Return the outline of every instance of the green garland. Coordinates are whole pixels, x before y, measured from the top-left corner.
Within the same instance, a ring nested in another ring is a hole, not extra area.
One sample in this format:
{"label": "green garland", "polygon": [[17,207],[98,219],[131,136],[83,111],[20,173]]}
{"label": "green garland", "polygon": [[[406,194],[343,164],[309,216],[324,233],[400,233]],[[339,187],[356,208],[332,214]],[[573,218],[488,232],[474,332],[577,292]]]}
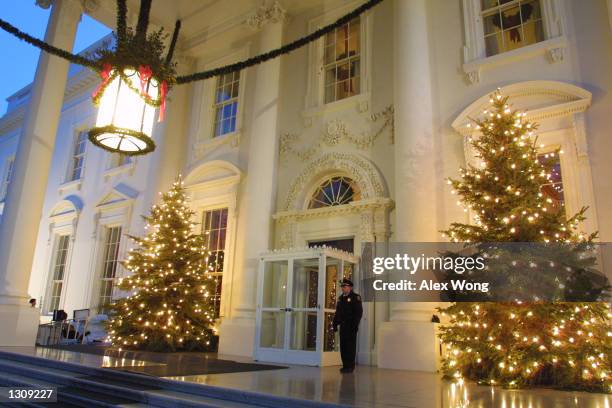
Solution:
{"label": "green garland", "polygon": [[[125,0],[118,0],[118,20],[124,21],[117,25],[117,33],[116,38],[120,40],[125,32],[125,49],[119,46],[114,57],[109,50],[103,51],[98,55],[101,61],[94,60],[60,49],[33,37],[21,31],[4,20],[0,19],[0,28],[20,39],[45,51],[79,65],[83,65],[99,72],[104,62],[115,62],[117,66],[130,67],[150,64],[155,78],[161,81],[166,80],[169,88],[175,84],[184,84],[242,70],[289,53],[306,45],[322,37],[374,7],[384,0],[369,0],[354,10],[330,24],[325,26],[306,36],[278,48],[236,63],[213,69],[176,77],[174,64],[167,64],[160,52],[160,43],[163,47],[163,40],[161,31],[149,35],[141,48],[143,42],[133,41],[134,34],[124,25],[125,9]],[[148,54],[143,52],[144,47],[153,54]],[[173,38],[173,44],[177,40]]]}

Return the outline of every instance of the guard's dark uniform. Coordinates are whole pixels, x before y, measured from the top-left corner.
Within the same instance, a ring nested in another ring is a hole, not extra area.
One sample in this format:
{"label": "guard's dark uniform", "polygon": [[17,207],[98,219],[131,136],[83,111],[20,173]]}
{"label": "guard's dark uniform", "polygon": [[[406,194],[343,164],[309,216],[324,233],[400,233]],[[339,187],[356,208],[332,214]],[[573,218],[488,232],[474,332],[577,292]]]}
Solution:
{"label": "guard's dark uniform", "polygon": [[[340,350],[344,371],[352,371],[355,365],[356,349],[356,342],[358,327],[363,313],[361,296],[351,291],[348,295],[341,294],[336,306],[336,310],[333,322],[334,330],[337,330],[338,324],[340,327]],[[353,286],[351,281],[350,286]]]}

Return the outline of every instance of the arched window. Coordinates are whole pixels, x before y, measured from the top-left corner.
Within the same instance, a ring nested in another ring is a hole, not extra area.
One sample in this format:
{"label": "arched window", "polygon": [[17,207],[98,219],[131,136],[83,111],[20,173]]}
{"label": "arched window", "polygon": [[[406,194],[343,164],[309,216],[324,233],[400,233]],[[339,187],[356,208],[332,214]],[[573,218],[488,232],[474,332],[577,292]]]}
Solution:
{"label": "arched window", "polygon": [[336,176],[325,181],[317,188],[309,202],[308,208],[312,209],[332,206],[343,205],[360,199],[360,195],[359,190],[355,182],[349,178],[341,176]]}

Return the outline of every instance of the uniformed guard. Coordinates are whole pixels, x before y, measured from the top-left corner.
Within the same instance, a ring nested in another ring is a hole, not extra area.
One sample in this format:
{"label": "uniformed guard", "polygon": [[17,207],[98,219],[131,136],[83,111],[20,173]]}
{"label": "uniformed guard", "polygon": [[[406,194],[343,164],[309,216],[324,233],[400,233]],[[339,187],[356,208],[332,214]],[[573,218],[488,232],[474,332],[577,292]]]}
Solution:
{"label": "uniformed guard", "polygon": [[343,366],[340,370],[343,373],[350,373],[354,371],[356,354],[356,343],[358,328],[363,313],[361,296],[353,292],[353,283],[348,279],[343,279],[341,282],[342,295],[340,296],[336,305],[336,310],[333,322],[333,328],[335,332],[340,325],[340,350]]}

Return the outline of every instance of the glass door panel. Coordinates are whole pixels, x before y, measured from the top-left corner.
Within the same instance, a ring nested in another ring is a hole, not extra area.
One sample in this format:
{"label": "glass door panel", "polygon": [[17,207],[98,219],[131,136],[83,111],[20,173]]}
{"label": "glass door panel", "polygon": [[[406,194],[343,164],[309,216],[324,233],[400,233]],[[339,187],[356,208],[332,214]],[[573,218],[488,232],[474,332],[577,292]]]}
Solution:
{"label": "glass door panel", "polygon": [[295,259],[293,265],[293,277],[292,286],[291,307],[294,309],[316,309],[318,304],[318,293],[319,261],[318,257],[310,259]]}
{"label": "glass door panel", "polygon": [[270,261],[265,263],[264,270],[262,308],[274,308],[278,309],[287,307],[287,287],[288,261],[284,260],[285,261]]}
{"label": "glass door panel", "polygon": [[317,331],[317,311],[295,311],[295,310],[290,313],[290,342],[289,347],[291,350],[312,351],[316,351]]}
{"label": "glass door panel", "polygon": [[261,314],[260,347],[283,349],[285,342],[284,340],[285,336],[285,312],[275,311],[262,311]]}
{"label": "glass door panel", "polygon": [[289,339],[289,347],[291,350],[312,351],[316,351],[317,347],[317,312],[319,303],[318,299],[319,291],[319,258],[310,258],[306,259],[294,259],[291,279],[291,290],[290,309],[288,327],[290,328]]}
{"label": "glass door panel", "polygon": [[330,352],[339,351],[339,338],[338,333],[333,331],[333,321],[335,313],[336,302],[340,293],[340,285],[339,283],[343,276],[342,274],[344,261],[334,258],[326,257],[325,272],[325,299],[322,320],[323,318],[323,352]]}
{"label": "glass door panel", "polygon": [[268,261],[264,263],[262,289],[260,324],[260,332],[259,345],[264,348],[285,349],[286,327],[288,274],[289,266],[288,259],[280,261]]}
{"label": "glass door panel", "polygon": [[338,333],[333,331],[333,326],[334,312],[324,311],[324,338],[323,351],[328,352],[335,351],[339,351],[339,342]]}

